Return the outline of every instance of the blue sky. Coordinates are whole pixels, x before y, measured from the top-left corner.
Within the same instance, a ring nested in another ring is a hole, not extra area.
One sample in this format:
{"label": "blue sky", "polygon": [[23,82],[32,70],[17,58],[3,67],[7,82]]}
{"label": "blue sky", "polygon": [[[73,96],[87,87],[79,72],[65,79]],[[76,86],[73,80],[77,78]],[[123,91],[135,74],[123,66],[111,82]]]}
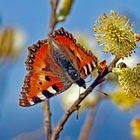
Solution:
{"label": "blue sky", "polygon": [[[4,67],[1,73],[2,76],[4,72],[8,76],[4,76],[7,78],[5,93],[4,101],[2,103],[1,108],[2,112],[0,124],[0,139],[7,140],[12,138],[24,132],[30,132],[42,127],[43,121],[43,112],[40,105],[30,108],[22,108],[18,106],[18,99],[20,90],[23,83],[24,77],[26,73],[24,62],[26,58],[26,46],[24,52],[20,59],[15,63],[9,66]],[[11,0],[0,0],[0,14],[2,17],[2,26],[8,26],[6,25],[18,27],[24,30],[27,35],[27,46],[35,42],[40,39],[45,38],[48,30],[50,15],[50,7],[49,0]],[[66,21],[57,25],[57,27],[64,26],[67,30],[72,31],[76,29],[90,33],[93,37],[93,33],[92,28],[95,21],[101,15],[105,12],[108,13],[111,9],[116,11],[122,14],[129,14],[132,19],[136,22],[136,31],[139,32],[140,30],[140,25],[138,25],[140,20],[140,12],[139,8],[140,2],[139,0],[103,0],[75,0],[71,13]],[[95,120],[94,132],[96,132],[95,140],[122,140],[126,139],[129,140],[133,140],[130,135],[130,130],[129,121],[136,115],[140,115],[137,111],[131,112],[126,113],[122,112],[117,108],[110,102],[105,102],[98,108]],[[76,120],[74,114],[66,126],[64,131],[62,135],[62,139],[70,135],[75,140],[78,138],[78,134],[81,128],[82,123],[85,119],[86,113],[83,113],[78,121]],[[60,101],[56,98],[52,100],[53,120],[55,126],[63,113],[63,109],[61,108]],[[103,121],[101,113],[105,113],[104,119]],[[90,134],[91,138],[94,135]],[[4,90],[2,86],[0,89]]]}

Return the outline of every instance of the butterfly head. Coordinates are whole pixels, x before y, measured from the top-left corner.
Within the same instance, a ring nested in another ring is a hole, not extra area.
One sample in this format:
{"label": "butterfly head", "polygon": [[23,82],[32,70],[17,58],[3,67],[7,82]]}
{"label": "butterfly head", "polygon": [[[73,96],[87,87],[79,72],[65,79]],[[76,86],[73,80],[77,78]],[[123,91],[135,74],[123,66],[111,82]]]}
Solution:
{"label": "butterfly head", "polygon": [[86,84],[84,79],[80,78],[80,79],[75,82],[79,85],[79,86],[84,88],[85,90],[86,88]]}

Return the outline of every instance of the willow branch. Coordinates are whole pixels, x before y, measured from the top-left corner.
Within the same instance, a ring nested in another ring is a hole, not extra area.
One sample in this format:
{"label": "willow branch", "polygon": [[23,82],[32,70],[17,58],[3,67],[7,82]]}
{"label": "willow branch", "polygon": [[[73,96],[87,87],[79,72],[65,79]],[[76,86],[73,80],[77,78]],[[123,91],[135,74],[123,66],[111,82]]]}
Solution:
{"label": "willow branch", "polygon": [[51,120],[51,114],[49,100],[46,100],[44,103],[43,109],[44,111],[44,124],[45,134],[47,138],[47,140],[50,140],[52,133]]}
{"label": "willow branch", "polygon": [[81,132],[79,140],[87,140],[89,132],[91,129],[93,125],[93,120],[95,109],[95,107],[90,109],[87,117]]}
{"label": "willow branch", "polygon": [[96,79],[94,81],[87,89],[84,93],[80,94],[80,96],[74,103],[67,111],[62,118],[55,129],[52,135],[51,140],[56,140],[58,139],[61,132],[62,131],[65,124],[73,112],[75,112],[78,108],[79,110],[80,104],[83,100],[84,100],[86,96],[90,94],[94,88],[105,80],[105,76],[112,71],[113,67],[115,66],[119,59],[115,57],[115,58],[109,66],[105,68],[103,72],[100,72]]}
{"label": "willow branch", "polygon": [[58,3],[58,0],[52,0],[50,1],[51,5],[51,16],[49,29],[48,36],[50,33],[51,35],[57,23],[56,15],[56,11]]}
{"label": "willow branch", "polygon": [[[98,96],[98,97],[97,101],[98,100],[97,104],[96,103],[93,107],[92,105],[92,108],[90,108],[86,119],[83,126],[82,130],[80,134],[79,140],[87,140],[88,138],[89,133],[92,128],[94,124],[93,125],[94,121],[94,120],[96,112],[97,105],[98,104],[99,106],[99,103],[103,100],[108,99],[108,95],[107,94],[102,92],[98,90],[95,90],[99,92],[100,92]],[[98,89],[101,89],[102,84],[98,85],[101,87]]]}

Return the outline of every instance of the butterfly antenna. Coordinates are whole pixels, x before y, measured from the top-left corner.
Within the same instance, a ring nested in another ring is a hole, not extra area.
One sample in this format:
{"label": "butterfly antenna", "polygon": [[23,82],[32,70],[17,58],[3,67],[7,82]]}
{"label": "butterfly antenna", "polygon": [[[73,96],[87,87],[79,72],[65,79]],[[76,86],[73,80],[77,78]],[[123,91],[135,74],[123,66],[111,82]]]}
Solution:
{"label": "butterfly antenna", "polygon": [[[79,116],[79,106],[77,109],[76,119],[78,120]],[[80,94],[81,88],[79,86],[79,93],[78,100],[80,98]]]}
{"label": "butterfly antenna", "polygon": [[108,96],[108,94],[97,89],[93,89],[105,95],[106,96]]}

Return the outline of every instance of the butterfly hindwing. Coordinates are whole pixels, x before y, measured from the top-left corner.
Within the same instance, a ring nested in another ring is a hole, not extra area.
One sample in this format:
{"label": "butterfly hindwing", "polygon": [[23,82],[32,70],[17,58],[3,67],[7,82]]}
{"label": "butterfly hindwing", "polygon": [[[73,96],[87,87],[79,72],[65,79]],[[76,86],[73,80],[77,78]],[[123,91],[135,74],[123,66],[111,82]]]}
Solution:
{"label": "butterfly hindwing", "polygon": [[30,47],[29,48],[29,52],[28,57],[26,62],[28,73],[25,78],[24,84],[22,89],[21,94],[20,105],[23,106],[30,106],[40,102],[57,94],[67,89],[71,84],[72,83],[68,82],[64,76],[62,71],[59,65],[56,63],[51,54],[51,46],[46,42],[48,41],[39,41],[39,42]]}
{"label": "butterfly hindwing", "polygon": [[24,83],[24,85],[21,92],[22,98],[20,100],[20,105],[23,106],[30,106],[40,102],[57,94],[65,88],[63,81],[57,77],[55,77],[52,75],[46,72],[37,72],[31,73],[31,72],[27,74],[26,79]]}
{"label": "butterfly hindwing", "polygon": [[70,59],[71,61],[74,65],[80,72],[82,78],[86,78],[93,70],[97,65],[97,60],[96,56],[94,56],[92,52],[88,50],[87,50],[80,45],[81,44],[76,43],[76,39],[72,36],[72,34],[67,32],[67,31],[63,30],[65,29],[61,27],[60,29],[56,30],[54,35],[52,35],[53,40],[51,41],[55,41],[59,46],[66,54]]}

